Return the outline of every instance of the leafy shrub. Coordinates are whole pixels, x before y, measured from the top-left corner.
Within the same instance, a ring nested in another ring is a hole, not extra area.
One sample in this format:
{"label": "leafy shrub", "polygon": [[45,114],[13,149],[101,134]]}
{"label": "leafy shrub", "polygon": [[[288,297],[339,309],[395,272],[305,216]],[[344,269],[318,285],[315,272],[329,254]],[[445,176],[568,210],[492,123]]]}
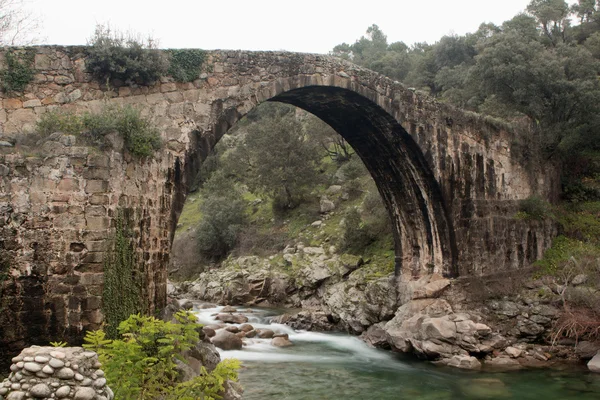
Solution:
{"label": "leafy shrub", "polygon": [[182,82],[191,82],[198,79],[201,68],[205,58],[205,53],[203,50],[195,49],[173,49],[168,51],[170,55],[170,65],[167,73],[177,81]]}
{"label": "leafy shrub", "polygon": [[151,38],[144,40],[112,31],[109,27],[98,25],[90,42],[86,64],[87,69],[98,81],[110,83],[116,81],[131,85],[135,84],[150,85],[166,74],[169,65],[166,56],[156,48],[156,43]]}
{"label": "leafy shrub", "polygon": [[122,136],[126,148],[132,155],[140,157],[148,157],[161,147],[161,139],[157,128],[147,119],[142,117],[139,110],[129,105],[123,107],[108,105],[99,113],[86,113],[82,115],[58,110],[45,113],[37,124],[38,133],[46,135],[56,132],[60,132],[79,135],[87,140],[89,144],[102,148],[108,145],[106,135],[113,132],[117,132]]}
{"label": "leafy shrub", "polygon": [[7,93],[18,92],[22,92],[25,88],[33,79],[34,75],[32,67],[34,57],[34,53],[31,51],[27,51],[23,54],[17,55],[17,53],[11,50],[10,50],[5,53],[6,68],[0,72],[0,82],[2,90]]}
{"label": "leafy shrub", "polygon": [[236,244],[245,220],[245,203],[241,195],[231,180],[226,178],[223,173],[220,171],[213,174],[205,184],[203,189],[205,196],[200,206],[200,210],[203,217],[197,229],[198,246],[202,255],[212,260],[219,260],[226,256]]}
{"label": "leafy shrub", "polygon": [[536,196],[532,196],[528,198],[520,201],[518,218],[526,219],[541,220],[547,217],[550,211],[548,203]]}
{"label": "leafy shrub", "polygon": [[374,239],[363,223],[361,217],[359,210],[356,208],[351,208],[346,214],[344,218],[344,225],[341,245],[343,250],[359,253],[367,246],[374,241]]}
{"label": "leafy shrub", "polygon": [[344,164],[339,170],[343,177],[343,181],[349,181],[368,175],[369,173],[362,161],[359,157],[352,157],[349,161]]}
{"label": "leafy shrub", "polygon": [[133,315],[119,325],[120,339],[108,340],[102,330],[88,332],[85,337],[84,347],[98,353],[107,380],[117,399],[196,399],[217,400],[222,398],[223,386],[226,380],[237,380],[238,360],[224,360],[210,373],[203,367],[199,376],[187,382],[179,382],[176,360],[182,360],[182,354],[193,347],[200,340],[198,331],[201,326],[196,323],[196,318],[191,312],[181,311],[174,315],[178,323],[166,322],[149,316]]}

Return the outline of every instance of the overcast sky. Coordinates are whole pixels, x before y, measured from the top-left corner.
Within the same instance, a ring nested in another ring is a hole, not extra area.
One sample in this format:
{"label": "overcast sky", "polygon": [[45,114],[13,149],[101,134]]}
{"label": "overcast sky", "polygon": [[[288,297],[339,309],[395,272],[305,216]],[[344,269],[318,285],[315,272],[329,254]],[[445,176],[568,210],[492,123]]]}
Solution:
{"label": "overcast sky", "polygon": [[421,41],[433,43],[445,34],[474,32],[482,22],[500,23],[525,10],[530,0],[346,0],[304,0],[300,1],[272,0],[66,0],[30,0],[32,6],[43,19],[43,32],[46,43],[67,45],[84,44],[93,33],[95,25],[108,23],[118,30],[149,34],[160,40],[160,47],[169,48],[235,49],[258,50],[285,50],[301,52],[326,53],[342,42],[352,43],[362,35],[370,25],[377,24],[388,37],[388,42],[403,41],[408,44]]}

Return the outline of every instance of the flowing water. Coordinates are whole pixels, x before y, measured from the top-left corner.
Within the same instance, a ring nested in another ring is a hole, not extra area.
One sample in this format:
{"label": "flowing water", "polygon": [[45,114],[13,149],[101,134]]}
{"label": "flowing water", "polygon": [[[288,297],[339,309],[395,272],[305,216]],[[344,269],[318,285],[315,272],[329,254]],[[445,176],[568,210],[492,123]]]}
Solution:
{"label": "flowing water", "polygon": [[[402,399],[419,400],[505,399],[532,400],[600,400],[600,374],[589,373],[584,367],[579,369],[571,367],[567,370],[533,370],[499,373],[472,372],[445,367],[438,367],[389,352],[371,348],[359,339],[350,335],[296,331],[284,325],[268,322],[282,310],[252,308],[252,313],[245,314],[254,328],[268,328],[281,333],[287,333],[294,346],[286,348],[278,348],[270,345],[270,339],[245,339],[249,345],[238,351],[220,351],[221,358],[237,358],[243,363],[238,377],[245,390],[244,400],[311,400],[315,399],[374,400]],[[196,311],[202,324],[218,323],[211,316],[223,307]]]}

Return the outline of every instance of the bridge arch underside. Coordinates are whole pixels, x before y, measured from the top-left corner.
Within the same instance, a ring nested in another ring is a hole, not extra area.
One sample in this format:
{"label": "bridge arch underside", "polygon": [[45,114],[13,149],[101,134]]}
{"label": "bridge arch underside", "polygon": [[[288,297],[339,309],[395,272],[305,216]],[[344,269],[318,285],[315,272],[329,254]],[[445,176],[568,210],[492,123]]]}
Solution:
{"label": "bridge arch underside", "polygon": [[[395,240],[396,274],[405,278],[415,277],[428,273],[436,272],[448,276],[457,276],[456,247],[453,232],[438,184],[421,150],[413,139],[391,115],[371,100],[354,91],[334,86],[307,86],[280,93],[264,100],[290,104],[306,110],[323,120],[347,140],[361,158],[374,180],[390,215]],[[225,111],[222,118],[215,128],[215,140],[219,139],[242,115],[234,111],[235,117]],[[207,152],[203,148],[200,152],[203,159]]]}

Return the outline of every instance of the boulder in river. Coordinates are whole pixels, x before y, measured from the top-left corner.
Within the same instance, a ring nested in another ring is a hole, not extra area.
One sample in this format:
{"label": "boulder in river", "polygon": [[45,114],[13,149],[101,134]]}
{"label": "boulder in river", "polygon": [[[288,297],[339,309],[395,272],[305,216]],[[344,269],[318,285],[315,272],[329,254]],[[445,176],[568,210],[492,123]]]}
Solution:
{"label": "boulder in river", "polygon": [[231,323],[240,324],[248,322],[248,318],[246,316],[239,314],[229,314],[219,313],[215,318],[226,323]]}
{"label": "boulder in river", "polygon": [[221,330],[210,340],[215,346],[224,350],[240,350],[243,344],[241,338],[232,333],[225,330]]}
{"label": "boulder in river", "polygon": [[258,329],[257,332],[259,338],[267,338],[265,339],[273,338],[274,336],[274,331],[273,331],[269,329]]}
{"label": "boulder in river", "polygon": [[587,365],[589,370],[593,372],[600,373],[600,351],[598,351],[596,355],[589,361]]}
{"label": "boulder in river", "polygon": [[276,347],[288,347],[293,345],[293,343],[287,338],[282,336],[278,336],[278,337],[273,338],[271,344],[272,345]]}

